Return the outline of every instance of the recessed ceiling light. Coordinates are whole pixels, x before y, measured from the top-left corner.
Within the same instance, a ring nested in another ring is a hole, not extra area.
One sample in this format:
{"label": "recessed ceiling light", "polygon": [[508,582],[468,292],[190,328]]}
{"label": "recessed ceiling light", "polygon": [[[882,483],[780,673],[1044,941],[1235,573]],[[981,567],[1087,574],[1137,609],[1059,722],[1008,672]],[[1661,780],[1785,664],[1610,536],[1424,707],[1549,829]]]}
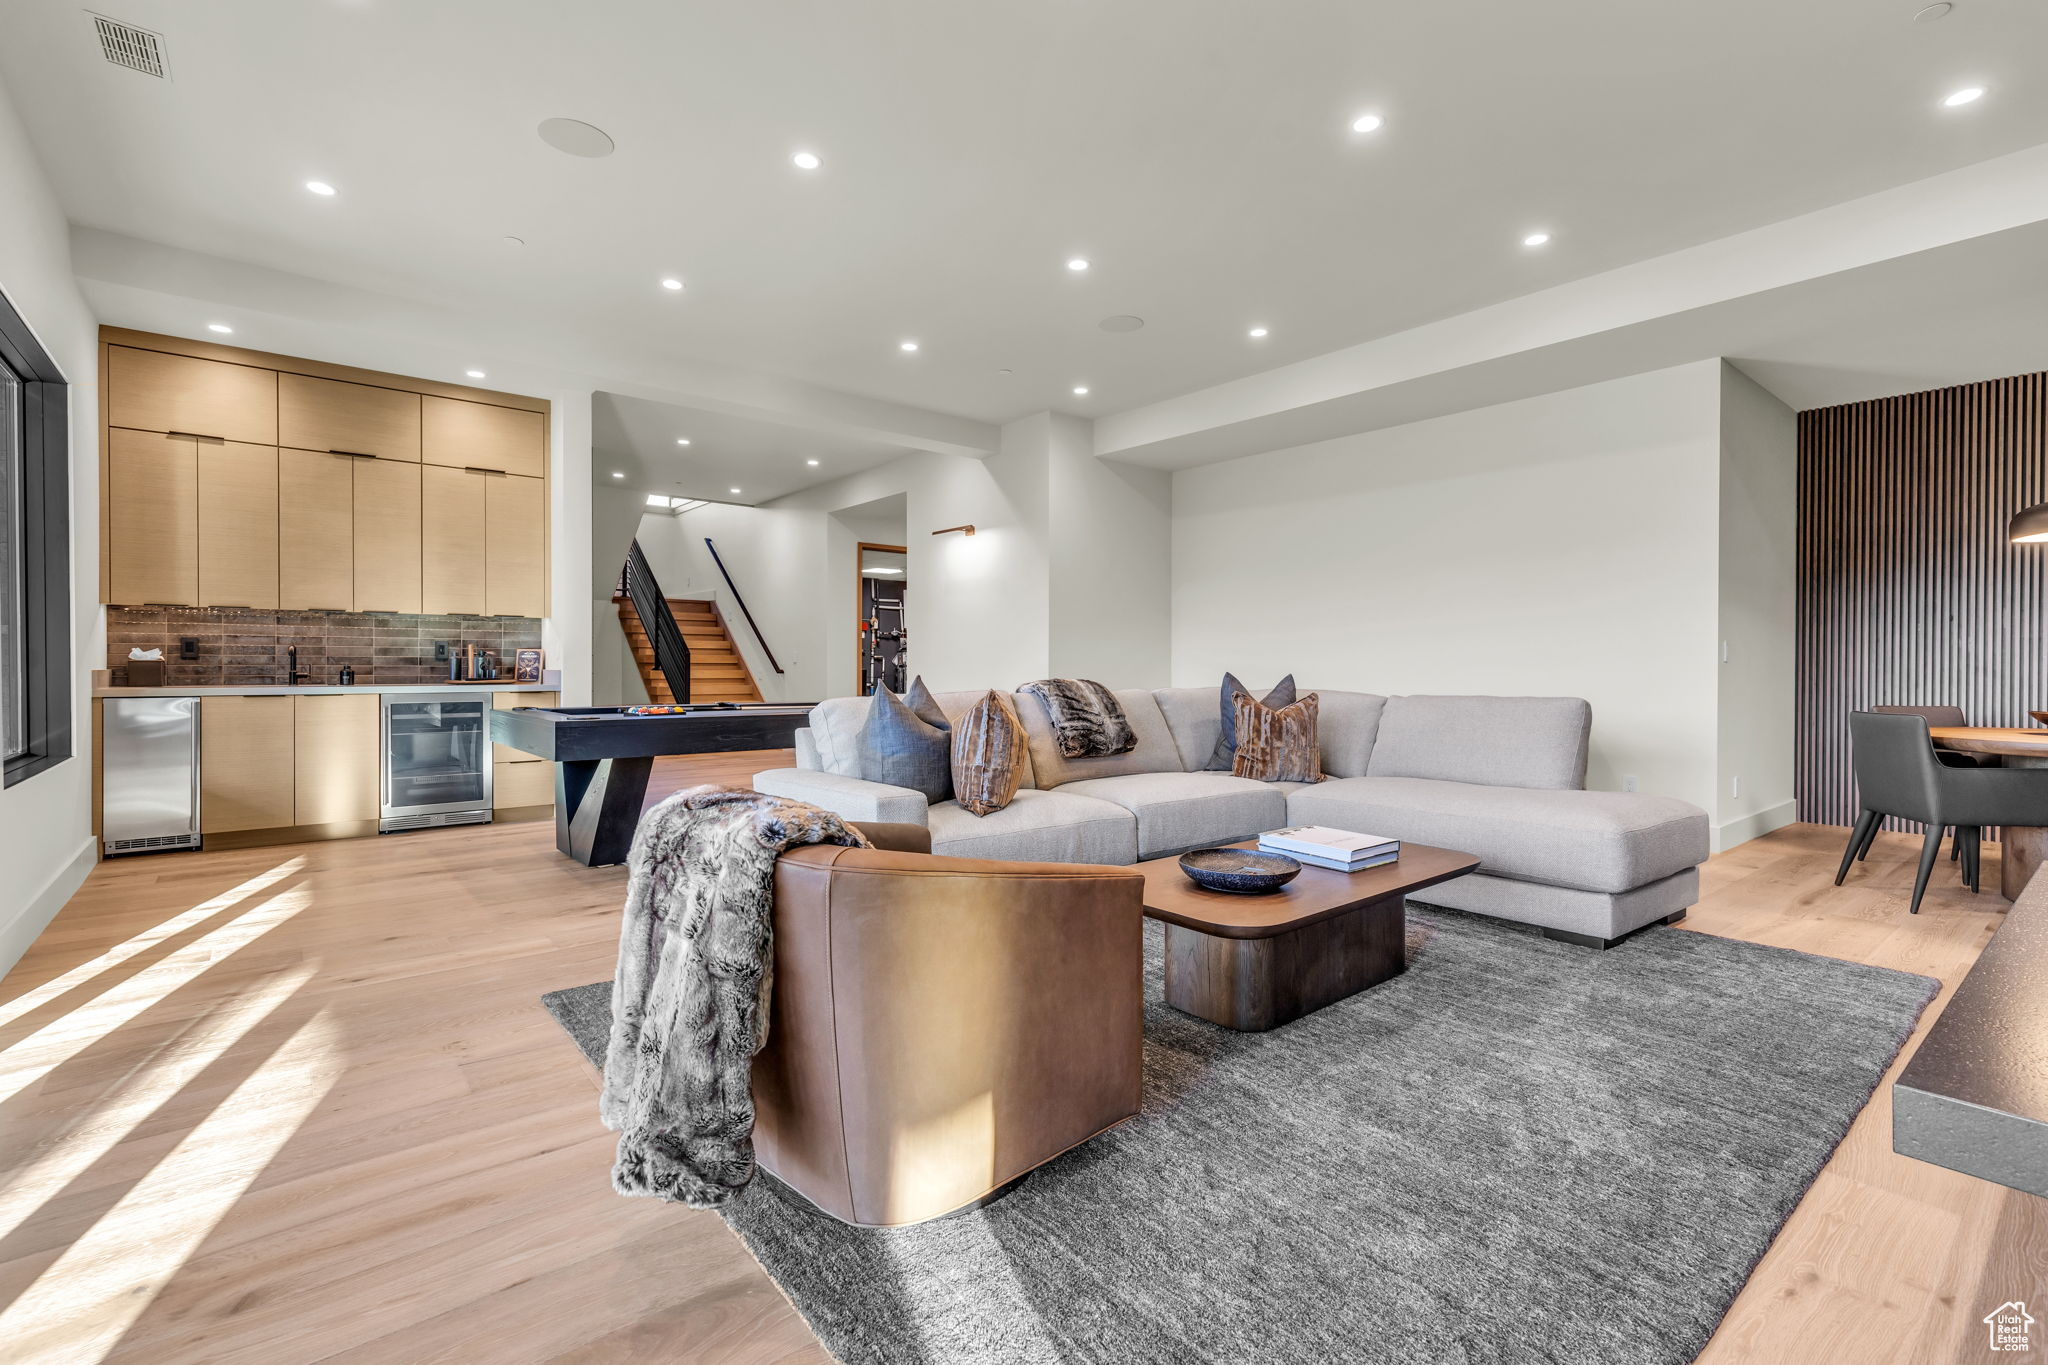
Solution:
{"label": "recessed ceiling light", "polygon": [[665,290],[674,291],[681,291],[684,287],[683,281],[677,278],[670,277],[661,280],[661,285]]}
{"label": "recessed ceiling light", "polygon": [[610,155],[615,149],[615,141],[603,130],[583,121],[566,118],[556,117],[544,120],[537,125],[538,136],[550,146],[567,154],[588,158],[600,158]]}
{"label": "recessed ceiling light", "polygon": [[919,343],[914,340],[904,340],[899,343],[899,349],[906,353],[917,352],[920,348]]}
{"label": "recessed ceiling light", "polygon": [[1087,271],[1091,264],[1086,258],[1074,257],[1067,260],[1066,267],[1070,272],[1078,273]]}
{"label": "recessed ceiling light", "polygon": [[1090,391],[1088,387],[1084,385],[1078,385],[1073,387],[1072,391],[1075,396],[1087,396]]}
{"label": "recessed ceiling light", "polygon": [[623,479],[625,476],[623,472],[619,471],[614,471],[610,476],[616,479]]}
{"label": "recessed ceiling light", "polygon": [[729,492],[734,495],[740,494],[743,491],[737,487],[729,488]]}
{"label": "recessed ceiling light", "polygon": [[313,180],[305,182],[305,188],[312,193],[325,197],[333,196],[337,193],[335,187],[323,181]]}
{"label": "recessed ceiling light", "polygon": [[465,371],[467,377],[474,379],[482,379],[486,377],[486,372],[479,369],[470,369]]}
{"label": "recessed ceiling light", "polygon": [[680,446],[688,446],[692,443],[690,438],[677,438],[677,444]]}
{"label": "recessed ceiling light", "polygon": [[1923,6],[1913,16],[1916,22],[1926,23],[1936,21],[1947,16],[1955,8],[1949,0],[1937,0],[1937,2]]}
{"label": "recessed ceiling light", "polygon": [[1534,248],[1543,246],[1551,240],[1551,235],[1546,231],[1537,231],[1528,234],[1522,239],[1522,243],[1525,247]]}
{"label": "recessed ceiling light", "polygon": [[1255,339],[1263,339],[1269,335],[1269,329],[1263,326],[1254,326],[1248,330],[1248,337]]}
{"label": "recessed ceiling light", "polygon": [[233,328],[229,325],[218,323],[210,323],[207,328],[215,333],[226,334],[232,334]]}
{"label": "recessed ceiling light", "polygon": [[820,463],[820,461],[816,459],[810,459],[806,461],[808,466],[817,467]]}
{"label": "recessed ceiling light", "polygon": [[815,153],[808,151],[799,151],[792,156],[792,162],[797,168],[805,170],[817,170],[821,165],[821,160]]}
{"label": "recessed ceiling light", "polygon": [[1956,90],[1944,98],[1941,102],[1944,107],[1955,108],[1973,103],[1982,98],[1986,92],[1983,87],[1973,86]]}
{"label": "recessed ceiling light", "polygon": [[1377,114],[1368,113],[1359,116],[1352,122],[1351,127],[1353,131],[1361,133],[1369,133],[1377,130],[1383,126],[1383,117]]}
{"label": "recessed ceiling light", "polygon": [[511,235],[507,235],[501,239],[504,244],[513,247],[523,247],[525,243],[524,239],[520,237]]}
{"label": "recessed ceiling light", "polygon": [[1145,325],[1144,319],[1135,315],[1124,314],[1107,317],[1098,322],[1098,328],[1106,332],[1119,334],[1132,332],[1142,329]]}

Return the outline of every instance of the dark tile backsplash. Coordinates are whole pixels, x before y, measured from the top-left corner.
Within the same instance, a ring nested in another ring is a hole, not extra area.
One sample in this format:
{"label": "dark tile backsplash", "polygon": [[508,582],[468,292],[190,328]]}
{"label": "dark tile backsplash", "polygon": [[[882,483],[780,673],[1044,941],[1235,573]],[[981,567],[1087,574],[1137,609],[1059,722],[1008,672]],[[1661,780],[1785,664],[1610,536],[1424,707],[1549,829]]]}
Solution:
{"label": "dark tile backsplash", "polygon": [[[470,643],[498,654],[502,677],[511,678],[514,649],[541,647],[541,621],[532,619],[218,609],[109,607],[108,612],[108,665],[113,685],[123,685],[131,647],[163,649],[167,686],[272,684],[284,682],[287,646],[298,645],[300,669],[311,672],[310,683],[334,684],[342,664],[353,664],[357,683],[407,684],[446,681],[449,664],[434,661],[434,642],[447,641],[452,652]],[[198,638],[199,659],[178,658],[181,638]]]}

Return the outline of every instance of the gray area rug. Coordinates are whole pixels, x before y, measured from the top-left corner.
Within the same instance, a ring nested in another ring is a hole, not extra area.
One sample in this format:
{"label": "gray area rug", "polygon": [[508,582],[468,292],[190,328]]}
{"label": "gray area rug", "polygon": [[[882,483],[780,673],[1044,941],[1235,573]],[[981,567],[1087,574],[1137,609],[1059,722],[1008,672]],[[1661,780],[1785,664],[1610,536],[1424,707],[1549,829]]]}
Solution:
{"label": "gray area rug", "polygon": [[[1937,984],[1927,978],[1673,929],[1654,928],[1605,953],[1552,942],[1519,927],[1447,910],[1411,906],[1408,973],[1272,1033],[1238,1034],[1176,1012],[1161,1001],[1159,926],[1148,923],[1145,1101],[1142,1116],[1041,1168],[988,1208],[908,1229],[866,1230],[839,1224],[765,1176],[725,1212],[729,1222],[841,1361],[1003,1364],[1074,1361],[1305,1365],[1309,1362],[1690,1362],[1891,1062]],[[609,1022],[608,984],[552,993],[544,1003],[600,1066]]]}

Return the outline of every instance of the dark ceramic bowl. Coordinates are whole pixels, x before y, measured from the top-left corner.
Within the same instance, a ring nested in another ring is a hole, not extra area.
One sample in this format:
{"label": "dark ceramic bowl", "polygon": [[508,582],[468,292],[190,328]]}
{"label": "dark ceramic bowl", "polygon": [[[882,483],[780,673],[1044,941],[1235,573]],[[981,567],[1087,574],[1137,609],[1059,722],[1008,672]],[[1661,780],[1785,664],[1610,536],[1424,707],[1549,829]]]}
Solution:
{"label": "dark ceramic bowl", "polygon": [[2048,727],[2048,711],[2038,710],[2033,710],[2028,714],[2038,723]]}
{"label": "dark ceramic bowl", "polygon": [[1219,848],[1191,852],[1179,858],[1179,866],[1190,879],[1204,889],[1241,894],[1267,894],[1278,890],[1298,875],[1302,865],[1297,860],[1283,855],[1244,849]]}

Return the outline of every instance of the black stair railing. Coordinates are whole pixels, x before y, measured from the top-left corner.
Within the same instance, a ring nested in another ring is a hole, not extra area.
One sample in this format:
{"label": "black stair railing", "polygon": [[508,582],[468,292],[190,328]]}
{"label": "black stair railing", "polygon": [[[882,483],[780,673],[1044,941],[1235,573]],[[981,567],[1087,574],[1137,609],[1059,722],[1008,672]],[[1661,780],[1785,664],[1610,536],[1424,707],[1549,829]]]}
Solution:
{"label": "black stair railing", "polygon": [[642,550],[635,539],[630,545],[623,576],[625,591],[652,647],[656,666],[667,683],[674,701],[681,705],[691,700],[691,668],[689,648]]}
{"label": "black stair railing", "polygon": [[784,670],[777,660],[721,558],[711,538],[705,537],[704,542],[748,625],[752,630],[768,662],[777,674],[784,674]]}

